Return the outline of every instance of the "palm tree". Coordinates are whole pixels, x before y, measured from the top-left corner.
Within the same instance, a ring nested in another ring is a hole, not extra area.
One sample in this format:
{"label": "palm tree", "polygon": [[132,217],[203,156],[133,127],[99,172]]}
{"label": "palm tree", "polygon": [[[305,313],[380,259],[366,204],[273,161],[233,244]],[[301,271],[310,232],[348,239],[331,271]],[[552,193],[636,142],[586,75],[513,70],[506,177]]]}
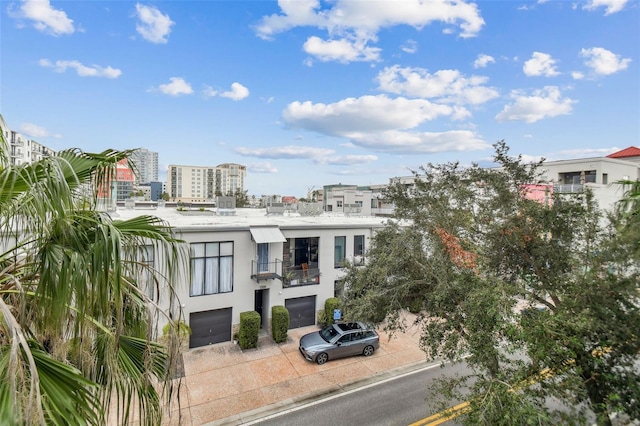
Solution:
{"label": "palm tree", "polygon": [[[163,401],[170,401],[172,389],[171,367],[176,358],[178,344],[159,345],[156,333],[158,320],[176,325],[182,312],[171,287],[178,263],[184,261],[184,245],[173,236],[171,227],[154,216],[142,216],[122,222],[96,209],[98,190],[110,182],[118,162],[129,157],[132,151],[106,151],[97,155],[69,149],[32,164],[9,166],[8,146],[3,137],[0,141],[0,424],[124,424],[135,419],[141,424],[160,424],[163,413]],[[142,255],[150,246],[162,258],[161,267],[154,268],[144,261]],[[148,288],[154,288],[155,297],[149,297]]]}

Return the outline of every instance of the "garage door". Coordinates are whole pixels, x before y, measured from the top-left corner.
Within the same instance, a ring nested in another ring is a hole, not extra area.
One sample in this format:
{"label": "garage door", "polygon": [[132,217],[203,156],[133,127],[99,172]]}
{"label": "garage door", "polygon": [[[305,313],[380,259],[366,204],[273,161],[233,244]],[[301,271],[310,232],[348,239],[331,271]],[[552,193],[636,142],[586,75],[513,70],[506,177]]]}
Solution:
{"label": "garage door", "polygon": [[189,323],[192,333],[190,337],[189,347],[193,348],[231,340],[232,312],[232,308],[221,309],[191,313]]}
{"label": "garage door", "polygon": [[285,306],[289,312],[290,320],[290,329],[313,325],[316,323],[315,313],[316,309],[316,296],[306,296],[308,297],[293,298],[285,300]]}

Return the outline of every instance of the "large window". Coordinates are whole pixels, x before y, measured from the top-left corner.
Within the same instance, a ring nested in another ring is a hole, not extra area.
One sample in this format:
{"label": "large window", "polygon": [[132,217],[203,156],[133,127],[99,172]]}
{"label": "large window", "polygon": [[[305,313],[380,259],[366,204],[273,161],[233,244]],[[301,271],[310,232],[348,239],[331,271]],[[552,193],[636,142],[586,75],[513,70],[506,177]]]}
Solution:
{"label": "large window", "polygon": [[233,242],[213,242],[211,243],[195,243],[191,244],[191,279],[190,296],[196,296],[229,292],[233,291]]}
{"label": "large window", "polygon": [[364,256],[364,235],[355,235],[354,238],[354,256]]}
{"label": "large window", "polygon": [[257,246],[258,268],[258,273],[265,273],[269,271],[269,243],[258,243]]}
{"label": "large window", "polygon": [[335,236],[334,259],[334,268],[341,268],[344,266],[346,245],[346,236]]}

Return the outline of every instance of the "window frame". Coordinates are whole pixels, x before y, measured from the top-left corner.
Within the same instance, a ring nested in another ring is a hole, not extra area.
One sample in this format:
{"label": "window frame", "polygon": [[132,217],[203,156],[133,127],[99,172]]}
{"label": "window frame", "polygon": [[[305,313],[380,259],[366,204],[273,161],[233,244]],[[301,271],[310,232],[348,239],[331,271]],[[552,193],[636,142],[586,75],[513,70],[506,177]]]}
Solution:
{"label": "window frame", "polygon": [[[234,241],[221,241],[219,242],[199,242],[190,244],[190,276],[189,297],[195,297],[233,292],[234,282]],[[201,248],[203,255],[196,255],[196,248]],[[197,289],[194,285],[200,278],[202,280]],[[197,271],[196,268],[202,268],[202,272]],[[208,270],[210,268],[214,269],[212,271]]]}
{"label": "window frame", "polygon": [[343,268],[345,263],[346,257],[346,236],[334,236],[334,268],[336,269]]}

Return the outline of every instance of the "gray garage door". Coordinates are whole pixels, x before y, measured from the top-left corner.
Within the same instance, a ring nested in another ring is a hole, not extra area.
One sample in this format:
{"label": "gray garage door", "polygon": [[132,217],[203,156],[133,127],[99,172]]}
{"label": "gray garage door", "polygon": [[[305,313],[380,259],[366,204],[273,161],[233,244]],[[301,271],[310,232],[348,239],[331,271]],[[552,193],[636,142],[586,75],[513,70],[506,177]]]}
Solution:
{"label": "gray garage door", "polygon": [[289,312],[290,320],[290,329],[313,325],[317,322],[315,321],[316,301],[316,296],[306,296],[308,297],[293,298],[285,300],[285,306]]}
{"label": "gray garage door", "polygon": [[192,332],[190,338],[189,347],[193,348],[231,340],[232,308],[221,309],[191,313],[189,322]]}

